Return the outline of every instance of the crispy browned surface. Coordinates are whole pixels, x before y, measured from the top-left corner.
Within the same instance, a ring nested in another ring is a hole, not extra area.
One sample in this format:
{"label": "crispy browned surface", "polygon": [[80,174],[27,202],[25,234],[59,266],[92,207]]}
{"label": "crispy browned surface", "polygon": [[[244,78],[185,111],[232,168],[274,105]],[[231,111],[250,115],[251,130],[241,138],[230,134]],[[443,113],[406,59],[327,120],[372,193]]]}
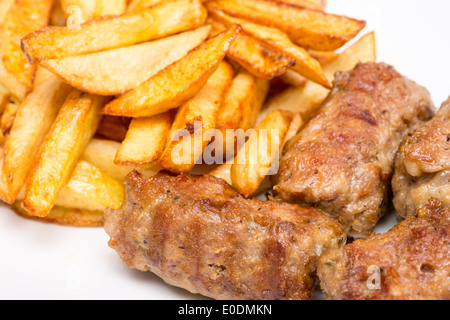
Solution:
{"label": "crispy browned surface", "polygon": [[404,142],[397,156],[395,172],[392,182],[392,186],[394,193],[394,204],[398,217],[401,219],[411,215],[416,215],[418,209],[427,203],[430,198],[434,198],[438,199],[448,206],[450,206],[450,99],[445,102],[432,120],[428,122],[406,137]]}
{"label": "crispy browned surface", "polygon": [[[418,218],[410,217],[396,226],[389,232],[372,236],[364,240],[358,240],[340,249],[327,251],[319,258],[318,273],[322,289],[326,292],[329,299],[383,299],[387,300],[402,299],[450,299],[450,210],[436,200],[431,200],[429,204],[421,210]],[[373,272],[366,272],[370,266],[377,266],[381,269],[379,290],[369,289],[367,281]]]}
{"label": "crispy browned surface", "polygon": [[414,127],[423,120],[428,120],[432,113],[432,104],[428,91],[403,77],[391,67],[382,64],[358,64],[353,71],[337,73],[333,90],[318,113],[312,118],[298,136],[291,140],[286,146],[280,164],[280,172],[275,178],[275,189],[284,201],[316,206],[339,220],[345,227],[351,237],[362,238],[371,234],[376,223],[384,213],[387,202],[387,195],[395,157],[401,140],[409,128]]}
{"label": "crispy browned surface", "polygon": [[127,178],[127,198],[123,210],[107,210],[105,217],[105,229],[111,237],[110,246],[116,250],[127,265],[140,270],[153,272],[170,284],[216,299],[311,299],[314,282],[313,275],[318,257],[326,248],[337,248],[345,243],[345,231],[335,220],[313,209],[305,209],[296,205],[245,199],[234,191],[224,180],[209,176],[171,176],[163,173],[148,179],[133,171]]}

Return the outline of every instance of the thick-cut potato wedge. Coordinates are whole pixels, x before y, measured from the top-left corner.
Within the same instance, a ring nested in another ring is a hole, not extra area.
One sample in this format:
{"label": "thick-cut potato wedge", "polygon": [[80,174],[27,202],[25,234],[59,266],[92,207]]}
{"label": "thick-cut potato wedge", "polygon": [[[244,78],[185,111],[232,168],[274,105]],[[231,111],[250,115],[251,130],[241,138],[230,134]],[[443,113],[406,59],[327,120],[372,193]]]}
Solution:
{"label": "thick-cut potato wedge", "polygon": [[245,32],[258,39],[267,43],[271,46],[294,59],[297,63],[291,68],[312,81],[320,84],[329,89],[331,86],[321,67],[320,63],[316,60],[304,49],[296,45],[290,40],[288,35],[277,29],[260,25],[241,19],[232,17],[218,10],[213,10],[209,13],[216,19],[228,26],[236,24],[239,24]]}
{"label": "thick-cut potato wedge", "polygon": [[355,37],[365,27],[365,22],[341,16],[329,14],[320,11],[297,7],[268,1],[252,0],[241,1],[239,0],[219,0],[206,3],[209,9],[217,9],[236,17],[247,19],[253,22],[277,28],[287,33],[294,42],[308,49],[313,49],[327,51],[336,50]]}
{"label": "thick-cut potato wedge", "polygon": [[245,131],[253,127],[255,123],[258,114],[262,107],[268,92],[270,83],[266,80],[256,77],[245,70],[240,70],[234,79],[226,95],[222,106],[220,109],[217,120],[217,128],[222,133],[224,145],[223,148],[223,159],[233,158],[237,152],[236,139],[235,135],[227,134],[227,130],[233,130],[241,129]]}
{"label": "thick-cut potato wedge", "polygon": [[21,202],[15,202],[11,207],[18,215],[24,218],[40,222],[56,224],[61,226],[78,227],[84,228],[89,227],[95,228],[96,227],[103,227],[104,223],[104,218],[103,211],[93,211],[83,210],[71,208],[66,208],[55,206],[51,211],[47,217],[41,218],[35,216],[29,213],[21,207]]}
{"label": "thick-cut potato wedge", "polygon": [[79,28],[57,27],[49,27],[30,34],[22,40],[22,47],[31,62],[39,62],[50,59],[59,59],[71,56],[92,53],[122,47],[157,39],[201,26],[205,21],[207,13],[200,0],[177,0],[162,3],[156,6],[134,13],[127,14],[117,17],[107,17],[99,18],[83,24]]}
{"label": "thick-cut potato wedge", "polygon": [[63,80],[79,90],[100,95],[118,95],[136,88],[141,84],[169,65],[182,58],[190,51],[202,43],[207,37],[210,31],[210,26],[205,26],[192,31],[188,31],[177,35],[154,41],[127,47],[89,54],[59,59],[54,59],[41,62],[41,65],[50,70]]}
{"label": "thick-cut potato wedge", "polygon": [[108,208],[117,209],[121,208],[125,195],[124,184],[112,178],[104,171],[85,161],[79,161],[76,166],[67,184],[60,190],[56,199],[55,205],[68,208],[74,208],[92,211],[103,211]]}
{"label": "thick-cut potato wedge", "polygon": [[74,11],[70,10],[70,6],[76,6],[78,10],[80,10],[81,17],[84,21],[88,21],[99,17],[111,15],[120,15],[124,13],[126,9],[127,5],[127,0],[61,0],[61,5],[62,9],[66,16],[66,19],[68,19],[74,14],[78,14]]}
{"label": "thick-cut potato wedge", "polygon": [[99,126],[95,134],[95,137],[101,139],[112,140],[117,142],[121,142],[125,139],[131,120],[130,118],[109,116],[104,116],[100,122]]}
{"label": "thick-cut potato wedge", "polygon": [[13,125],[14,120],[21,103],[18,99],[13,96],[10,96],[9,100],[6,105],[3,112],[2,117],[1,115],[0,125],[3,135],[7,135]]}
{"label": "thick-cut potato wedge", "polygon": [[[308,118],[310,114],[320,106],[329,94],[329,90],[312,82],[308,82],[304,87],[296,88],[291,88],[272,98],[266,105],[258,117],[259,121],[272,111],[278,109],[291,111],[295,113],[300,113],[304,118]],[[353,69],[358,62],[376,62],[376,43],[374,33],[369,33],[361,38],[358,42],[349,47],[335,59],[324,65],[324,70],[331,83],[334,79],[334,74],[338,71],[347,71]]]}
{"label": "thick-cut potato wedge", "polygon": [[32,0],[23,0],[19,1],[15,1],[8,11],[0,28],[0,81],[10,92],[21,100],[25,98],[26,94],[31,90],[35,71],[35,66],[29,63],[21,50],[20,39],[29,33],[47,26],[49,22],[53,0],[42,0],[38,1]]}
{"label": "thick-cut potato wedge", "polygon": [[154,164],[131,167],[120,166],[115,164],[114,160],[121,144],[115,141],[99,139],[92,139],[86,148],[81,158],[82,159],[94,165],[103,170],[113,178],[120,182],[124,182],[126,177],[131,171],[135,170],[147,177],[153,176],[159,172],[161,168]]}
{"label": "thick-cut potato wedge", "polygon": [[69,86],[61,82],[54,76],[40,85],[30,94],[25,99],[22,103],[15,118],[15,120],[6,142],[3,160],[2,164],[3,166],[2,174],[6,184],[6,190],[0,193],[0,198],[4,201],[10,204],[14,203],[28,176],[32,168],[36,154],[50,129],[59,111],[71,89]]}
{"label": "thick-cut potato wedge", "polygon": [[67,182],[80,157],[82,156],[84,150],[96,131],[101,117],[99,111],[106,101],[104,97],[90,95],[74,89],[68,96],[39,151],[33,168],[26,184],[26,190],[25,197],[22,203],[24,209],[33,214],[42,217],[48,215],[55,203],[57,195],[61,189]]}
{"label": "thick-cut potato wedge", "polygon": [[[227,54],[228,58],[235,62],[254,75],[261,78],[269,80],[284,73],[289,68],[295,65],[295,59],[291,58],[285,54],[267,45],[263,42],[250,36],[250,35],[244,32],[240,32],[231,46]],[[225,26],[217,21],[212,21],[213,30],[211,34],[215,34],[227,29]]]}
{"label": "thick-cut potato wedge", "polygon": [[270,172],[272,165],[279,160],[281,149],[286,135],[289,129],[293,116],[289,111],[276,110],[271,113],[257,125],[247,141],[235,157],[234,162],[231,168],[231,178],[233,187],[234,187],[247,198],[257,191],[262,182]]}
{"label": "thick-cut potato wedge", "polygon": [[[197,162],[202,160],[203,152],[208,145],[212,140],[217,123],[217,117],[226,93],[232,81],[234,73],[232,66],[222,60],[216,72],[209,79],[203,88],[192,99],[182,106],[178,111],[171,129],[170,135],[170,139],[158,163],[163,168],[175,173],[190,172]],[[211,159],[204,159],[203,160],[208,161]]]}
{"label": "thick-cut potato wedge", "polygon": [[122,143],[118,151],[114,161],[117,165],[128,166],[136,166],[144,164],[149,164],[158,161],[162,155],[170,135],[169,135],[174,118],[174,112],[168,110],[168,112],[146,118],[137,118],[132,120],[125,139]]}
{"label": "thick-cut potato wedge", "polygon": [[104,108],[102,112],[109,115],[135,117],[150,117],[170,110],[178,107],[185,103],[200,91],[210,77],[217,69],[227,53],[231,44],[242,29],[238,26],[233,26],[232,28],[210,39],[189,53],[184,57],[161,71],[142,84],[136,89],[126,93],[110,103]]}

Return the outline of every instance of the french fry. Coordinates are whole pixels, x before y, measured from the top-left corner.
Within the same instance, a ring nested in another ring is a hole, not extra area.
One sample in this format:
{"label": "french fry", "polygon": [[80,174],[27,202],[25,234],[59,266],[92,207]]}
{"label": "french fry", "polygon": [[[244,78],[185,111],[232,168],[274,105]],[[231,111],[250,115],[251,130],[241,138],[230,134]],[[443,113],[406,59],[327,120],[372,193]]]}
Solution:
{"label": "french fry", "polygon": [[319,62],[313,58],[311,56],[306,50],[296,45],[289,39],[288,35],[277,29],[256,24],[245,20],[232,17],[226,14],[221,11],[212,9],[210,12],[214,18],[227,25],[239,24],[245,32],[258,39],[267,43],[271,46],[289,56],[296,61],[296,62],[292,69],[312,81],[320,84],[327,88],[331,87],[329,82],[323,71]]}
{"label": "french fry", "polygon": [[161,157],[158,162],[159,166],[174,173],[189,172],[202,157],[203,152],[210,142],[217,124],[217,116],[222,105],[225,94],[231,83],[233,78],[234,72],[233,68],[227,62],[221,62],[217,70],[209,79],[203,88],[190,100],[179,108],[169,135],[170,139]]}
{"label": "french fry", "polygon": [[213,170],[208,174],[224,180],[230,185],[232,185],[231,175],[232,161],[228,162],[227,162],[218,166]]}
{"label": "french fry", "polygon": [[215,9],[223,11],[228,14],[237,17],[249,20],[256,23],[280,29],[289,35],[290,38],[296,43],[307,49],[313,49],[325,51],[336,50],[355,37],[365,26],[365,22],[342,16],[328,14],[321,11],[287,5],[275,2],[255,0],[248,0],[244,1],[236,0],[219,0],[206,3],[209,9]]}
{"label": "french fry", "polygon": [[136,166],[144,164],[154,163],[160,159],[166,146],[174,117],[174,113],[171,111],[147,118],[137,118],[132,120],[125,139],[122,143],[115,158],[114,163],[124,166]]}
{"label": "french fry", "polygon": [[60,109],[71,89],[69,86],[59,81],[56,77],[52,77],[40,85],[30,94],[26,97],[16,115],[15,120],[6,142],[2,165],[3,165],[2,175],[6,185],[4,192],[0,192],[0,198],[4,201],[10,204],[14,203],[28,176],[33,166],[34,160],[41,144],[44,140],[52,125]]}
{"label": "french fry", "polygon": [[59,59],[54,59],[41,62],[41,65],[48,69],[70,85],[82,91],[100,95],[118,95],[135,88],[169,65],[182,58],[190,51],[202,43],[207,37],[210,30],[209,25],[166,38],[132,46],[95,53]]}
{"label": "french fry", "polygon": [[0,81],[10,92],[21,100],[25,98],[26,94],[31,90],[35,70],[35,66],[29,63],[21,50],[20,39],[29,33],[42,28],[48,24],[53,3],[53,0],[44,0],[40,1],[30,0],[24,0],[20,1],[15,1],[9,9],[0,28],[0,53],[1,57],[0,62]]}
{"label": "french fry", "polygon": [[126,9],[127,5],[127,0],[61,0],[61,4],[62,10],[65,14],[68,20],[73,14],[77,14],[77,12],[70,9],[72,7],[79,11],[81,17],[84,21],[88,21],[99,17],[111,15],[120,15],[124,13]]}
{"label": "french fry", "polygon": [[104,171],[85,161],[79,161],[76,166],[68,182],[59,192],[54,204],[61,207],[81,209],[92,211],[103,211],[108,208],[118,209],[122,206],[125,196],[124,184],[112,178]]}
{"label": "french fry", "polygon": [[337,52],[333,51],[325,51],[309,50],[309,52],[311,55],[313,57],[323,65],[330,62],[331,61],[337,57],[338,57],[339,54]]}
{"label": "french fry", "polygon": [[118,142],[122,142],[125,138],[131,121],[129,118],[108,116],[104,116],[100,122],[99,126],[94,136],[101,139],[112,140]]}
{"label": "french fry", "polygon": [[102,112],[109,115],[135,117],[150,117],[170,110],[176,108],[185,103],[191,98],[198,93],[208,80],[211,75],[215,72],[224,58],[231,44],[240,31],[240,26],[234,26],[225,32],[218,35],[204,43],[173,64],[164,69],[135,89],[126,93],[110,103],[104,108]]}
{"label": "french fry", "polygon": [[[258,121],[262,119],[274,110],[288,110],[295,113],[300,113],[304,118],[308,118],[310,114],[320,106],[329,94],[329,90],[309,81],[304,87],[296,88],[291,88],[272,98],[266,105],[258,117]],[[376,62],[376,40],[373,32],[364,36],[357,42],[345,50],[336,58],[324,66],[324,71],[331,83],[334,79],[334,74],[338,71],[347,71],[353,69],[358,62]]]}
{"label": "french fry", "polygon": [[222,106],[220,109],[217,120],[217,129],[221,131],[224,143],[223,150],[223,158],[227,159],[236,155],[236,136],[227,134],[227,130],[233,130],[241,129],[245,131],[253,127],[257,116],[262,107],[267,95],[269,88],[269,81],[257,77],[242,69],[235,77],[226,95]]}
{"label": "french fry", "polygon": [[12,209],[20,216],[27,219],[42,222],[60,225],[62,226],[79,227],[85,228],[88,227],[92,228],[97,227],[103,227],[104,223],[104,218],[103,211],[92,211],[70,208],[66,208],[55,206],[51,211],[48,216],[44,218],[40,218],[33,215],[29,213],[21,207],[21,202],[17,202],[12,205]]}
{"label": "french fry", "polygon": [[256,192],[265,178],[270,172],[272,165],[279,160],[281,148],[293,117],[293,114],[288,111],[276,110],[272,112],[258,124],[250,135],[248,140],[235,157],[234,162],[231,168],[231,178],[233,187],[246,197],[248,197]]}
{"label": "french fry", "polygon": [[13,125],[14,120],[21,103],[18,99],[12,96],[10,96],[9,100],[6,105],[3,112],[0,122],[1,132],[2,130],[3,135],[7,135]]}
{"label": "french fry", "polygon": [[81,159],[86,161],[105,171],[109,175],[117,181],[124,182],[126,177],[131,171],[135,170],[147,177],[153,176],[159,172],[161,168],[154,164],[131,167],[120,166],[115,164],[114,159],[121,144],[115,141],[99,139],[92,139],[86,148]]}
{"label": "french fry", "polygon": [[[242,67],[254,75],[261,78],[269,80],[274,78],[282,74],[295,64],[295,60],[279,51],[252,37],[244,32],[240,32],[230,47],[227,55],[229,59],[237,63]],[[213,33],[226,30],[225,26],[214,20],[212,24],[214,30]]]}
{"label": "french fry", "polygon": [[49,133],[41,146],[37,156],[36,161],[27,181],[26,186],[25,198],[22,203],[23,208],[32,214],[42,217],[48,215],[55,203],[57,195],[61,189],[67,182],[78,161],[87,145],[93,136],[98,126],[101,117],[99,111],[106,101],[104,97],[90,95],[74,89],[68,96],[56,118]]}
{"label": "french fry", "polygon": [[134,13],[127,14],[117,17],[112,16],[100,18],[84,23],[77,28],[61,27],[49,27],[29,34],[22,41],[22,48],[31,62],[39,62],[50,59],[61,59],[66,57],[108,50],[162,38],[184,31],[201,26],[204,22],[207,14],[205,9],[199,0],[177,0],[162,3],[156,6]]}

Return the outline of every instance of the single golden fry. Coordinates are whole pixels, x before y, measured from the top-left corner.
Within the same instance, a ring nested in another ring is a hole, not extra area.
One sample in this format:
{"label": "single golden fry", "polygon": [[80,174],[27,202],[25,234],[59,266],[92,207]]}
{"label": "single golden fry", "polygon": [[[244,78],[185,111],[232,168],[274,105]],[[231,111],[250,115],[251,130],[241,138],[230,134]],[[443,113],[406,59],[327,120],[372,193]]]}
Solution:
{"label": "single golden fry", "polygon": [[[274,110],[288,110],[294,113],[300,113],[305,119],[323,103],[330,91],[327,89],[312,82],[308,82],[304,87],[294,88],[288,89],[270,100],[263,109],[258,118],[260,120]],[[331,83],[334,79],[334,74],[338,71],[347,71],[352,69],[360,62],[376,62],[376,43],[374,33],[369,33],[361,38],[358,42],[349,47],[336,58],[324,66],[324,71]]]}
{"label": "single golden fry", "polygon": [[102,112],[109,115],[135,117],[150,117],[170,110],[178,107],[185,103],[199,92],[211,76],[217,69],[224,58],[231,44],[241,30],[240,26],[234,26],[225,32],[218,35],[204,43],[189,53],[183,58],[164,69],[137,88],[121,96],[107,105]]}
{"label": "single golden fry", "polygon": [[217,123],[217,116],[222,105],[225,94],[233,80],[234,70],[227,62],[222,61],[216,71],[209,79],[203,88],[190,100],[179,108],[169,135],[170,139],[158,163],[163,168],[175,173],[190,172],[197,162],[202,158],[203,152],[211,141],[214,135]]}
{"label": "single golden fry", "polygon": [[265,42],[271,46],[289,56],[296,61],[296,62],[292,69],[312,81],[320,84],[329,89],[331,86],[321,67],[320,63],[316,60],[304,49],[296,45],[290,40],[288,35],[278,29],[256,24],[242,19],[232,17],[226,14],[221,11],[212,9],[210,12],[213,17],[228,26],[230,25],[237,24],[241,25],[242,29],[253,37]]}
{"label": "single golden fry", "polygon": [[248,0],[244,1],[236,0],[218,0],[206,3],[209,10],[214,9],[223,11],[228,14],[237,17],[249,20],[253,22],[272,27],[277,28],[287,33],[292,40],[296,43],[307,49],[313,49],[325,51],[336,50],[355,37],[365,26],[365,22],[337,15],[328,14],[321,11],[287,5],[274,2],[255,0]]}
{"label": "single golden fry", "polygon": [[145,9],[136,13],[127,14],[117,17],[112,16],[99,18],[75,27],[49,27],[27,35],[22,41],[22,48],[31,62],[39,62],[50,59],[61,59],[66,57],[103,51],[161,38],[184,31],[201,26],[205,21],[207,13],[200,0],[178,0],[161,3],[157,6]]}
{"label": "single golden fry", "polygon": [[54,59],[41,62],[41,65],[50,70],[63,80],[79,90],[100,95],[118,95],[130,90],[134,89],[166,67],[185,56],[191,50],[198,46],[206,39],[210,31],[210,26],[205,26],[170,37],[141,44],[89,54],[58,59]]}
{"label": "single golden fry", "polygon": [[80,157],[97,129],[101,117],[99,113],[100,109],[107,100],[103,97],[90,95],[74,89],[68,96],[39,151],[36,160],[35,164],[29,176],[26,186],[25,197],[22,204],[23,208],[32,214],[42,217],[48,215],[55,203],[58,193],[67,182]]}
{"label": "single golden fry", "polygon": [[40,85],[30,94],[26,98],[22,103],[6,142],[3,160],[2,164],[3,166],[2,174],[6,184],[6,189],[0,192],[0,198],[4,201],[10,204],[14,203],[28,176],[32,168],[36,154],[50,129],[61,107],[70,91],[70,86],[63,83],[54,76]]}
{"label": "single golden fry", "polygon": [[104,223],[104,218],[103,211],[93,211],[83,210],[71,208],[66,208],[55,206],[51,211],[47,217],[41,218],[35,216],[29,213],[21,207],[21,202],[15,202],[11,207],[18,215],[24,218],[40,222],[49,223],[55,224],[63,226],[78,227],[103,227]]}
{"label": "single golden fry", "polygon": [[159,172],[161,168],[154,164],[131,167],[120,166],[115,164],[114,160],[121,144],[115,141],[99,139],[92,139],[86,148],[81,159],[86,161],[105,171],[109,175],[116,180],[120,182],[124,182],[127,175],[134,170],[135,170],[147,177],[153,176]]}
{"label": "single golden fry", "polygon": [[0,28],[0,52],[1,56],[0,63],[0,81],[10,92],[21,100],[25,98],[26,94],[31,90],[35,71],[35,66],[29,63],[21,50],[20,39],[29,33],[42,28],[48,25],[53,2],[53,0],[42,0],[40,1],[30,0],[15,1],[9,9]]}
{"label": "single golden fry", "polygon": [[121,142],[125,139],[131,120],[128,118],[122,117],[104,116],[100,122],[99,126],[95,134],[95,137],[101,139],[112,140],[117,142]]}
{"label": "single golden fry", "polygon": [[74,208],[92,211],[103,211],[108,208],[116,209],[120,209],[123,203],[125,196],[124,184],[112,178],[104,171],[85,161],[79,161],[76,166],[67,184],[60,190],[56,199],[55,205],[68,208]]}
{"label": "single golden fry", "polygon": [[234,78],[226,95],[224,101],[217,118],[217,129],[221,131],[224,143],[223,150],[223,159],[234,158],[236,151],[236,136],[228,134],[238,129],[245,131],[251,128],[255,125],[256,118],[262,107],[268,92],[270,83],[266,80],[257,77],[242,69]]}
{"label": "single golden fry", "polygon": [[124,13],[127,6],[127,0],[60,0],[62,9],[66,16],[66,19],[70,19],[75,17],[79,14],[83,21],[88,21],[99,17],[111,15],[120,15]]}
{"label": "single golden fry", "polygon": [[[240,32],[231,46],[227,54],[228,58],[237,63],[242,67],[257,77],[269,80],[284,73],[289,68],[295,65],[295,59],[291,58],[282,52],[271,47],[259,40],[252,37],[248,34],[244,32]],[[212,21],[213,30],[212,34],[226,30],[225,26],[217,21]]]}
{"label": "single golden fry", "polygon": [[3,113],[1,117],[0,124],[3,135],[8,135],[10,130],[13,125],[16,114],[20,106],[21,102],[16,98],[12,96],[11,95],[4,109]]}
{"label": "single golden fry", "polygon": [[174,118],[174,112],[168,110],[168,112],[146,118],[137,118],[132,120],[125,139],[122,143],[115,157],[114,164],[125,166],[136,166],[153,163],[159,160],[163,153],[170,135],[171,128]]}
{"label": "single golden fry", "polygon": [[[280,154],[283,143],[293,117],[293,114],[288,111],[275,110],[271,113],[257,125],[247,141],[235,157],[231,170],[231,178],[233,187],[246,197],[250,196],[256,192],[260,186],[262,182],[270,172],[273,165],[279,161]],[[270,173],[275,174],[276,172]]]}

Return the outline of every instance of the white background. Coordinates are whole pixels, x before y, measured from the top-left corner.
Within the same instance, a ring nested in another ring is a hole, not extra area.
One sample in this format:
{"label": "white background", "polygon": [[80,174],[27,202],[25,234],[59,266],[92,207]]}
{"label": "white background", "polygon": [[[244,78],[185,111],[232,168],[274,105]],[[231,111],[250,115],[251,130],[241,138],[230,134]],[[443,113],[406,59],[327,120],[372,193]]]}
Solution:
{"label": "white background", "polygon": [[[154,275],[128,269],[120,260],[115,252],[107,246],[108,238],[103,229],[77,229],[43,224],[19,218],[3,205],[0,209],[0,299],[181,299],[202,298],[190,294],[183,290],[166,285]],[[327,12],[342,14],[368,21],[367,29],[363,33],[375,30],[377,39],[379,60],[394,65],[398,71],[428,88],[437,107],[450,95],[450,43],[449,39],[450,25],[450,0],[329,0]],[[383,220],[377,231],[384,231],[396,221],[392,215]]]}

